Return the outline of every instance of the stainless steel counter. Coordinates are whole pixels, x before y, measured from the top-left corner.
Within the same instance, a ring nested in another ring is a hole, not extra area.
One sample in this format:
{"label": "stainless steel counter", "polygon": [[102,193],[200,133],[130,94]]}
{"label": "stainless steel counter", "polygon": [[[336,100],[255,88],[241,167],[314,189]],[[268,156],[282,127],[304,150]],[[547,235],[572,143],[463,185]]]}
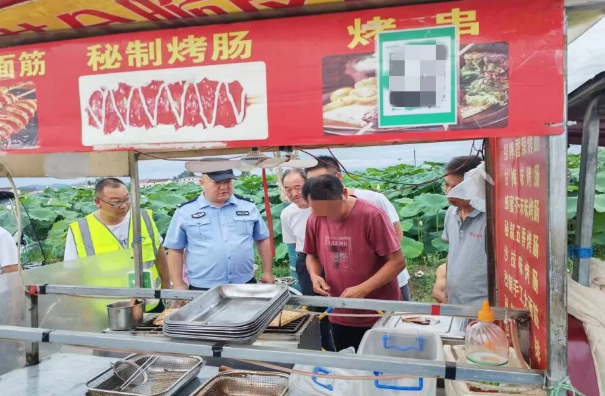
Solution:
{"label": "stainless steel counter", "polygon": [[[110,363],[118,359],[75,353],[55,353],[43,360],[39,365],[15,370],[0,376],[0,394],[14,396],[84,396],[86,392],[85,383],[96,375],[109,367]],[[178,393],[177,396],[189,396],[210,378],[218,373],[218,367],[204,366],[197,377]],[[445,396],[444,389],[437,389],[437,396]]]}
{"label": "stainless steel counter", "polygon": [[[0,393],[4,395],[17,396],[84,396],[86,392],[85,383],[96,375],[109,367],[110,363],[118,359],[83,354],[67,353],[54,353],[44,360],[38,365],[15,370],[0,376]],[[189,396],[196,389],[218,372],[218,367],[204,366],[196,379],[180,392],[177,396]]]}

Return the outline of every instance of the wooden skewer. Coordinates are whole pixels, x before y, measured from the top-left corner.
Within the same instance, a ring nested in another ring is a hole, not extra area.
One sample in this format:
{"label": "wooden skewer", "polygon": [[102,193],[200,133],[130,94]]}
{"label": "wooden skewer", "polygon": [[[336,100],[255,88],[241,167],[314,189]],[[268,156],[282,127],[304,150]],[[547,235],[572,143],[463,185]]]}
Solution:
{"label": "wooden skewer", "polygon": [[19,83],[9,87],[0,87],[0,92],[6,92],[20,88],[32,84],[29,82],[22,82],[24,83]]}
{"label": "wooden skewer", "polygon": [[247,99],[247,103],[248,105],[261,104],[263,101],[262,97],[248,97]]}
{"label": "wooden skewer", "polygon": [[458,54],[458,56],[461,56],[469,50],[473,45],[472,43],[470,44],[469,44],[461,50]]}
{"label": "wooden skewer", "polygon": [[21,98],[26,96],[30,94],[35,92],[37,90],[33,89],[29,91],[27,91],[17,96],[16,95],[16,99],[21,99]]}

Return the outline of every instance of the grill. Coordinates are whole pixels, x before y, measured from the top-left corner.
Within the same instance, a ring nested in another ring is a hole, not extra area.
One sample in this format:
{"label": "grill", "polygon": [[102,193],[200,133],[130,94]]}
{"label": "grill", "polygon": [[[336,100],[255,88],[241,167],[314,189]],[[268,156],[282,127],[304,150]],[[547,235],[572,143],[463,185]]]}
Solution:
{"label": "grill", "polygon": [[298,332],[307,319],[307,314],[283,326],[276,326],[274,327],[270,326],[265,330],[264,334],[294,334]]}

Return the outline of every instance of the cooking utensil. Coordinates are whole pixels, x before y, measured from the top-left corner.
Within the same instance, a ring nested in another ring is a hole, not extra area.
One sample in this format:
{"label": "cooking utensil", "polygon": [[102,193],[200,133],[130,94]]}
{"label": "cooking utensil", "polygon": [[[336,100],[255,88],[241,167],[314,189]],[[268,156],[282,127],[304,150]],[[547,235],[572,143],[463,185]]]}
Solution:
{"label": "cooking utensil", "polygon": [[136,305],[131,305],[131,301],[121,301],[112,303],[107,305],[109,324],[110,330],[119,331],[130,330],[143,322],[143,314],[144,300],[137,300]]}
{"label": "cooking utensil", "polygon": [[288,390],[288,376],[280,373],[272,373],[245,371],[228,371],[217,374],[213,377],[205,384],[196,390],[191,396],[283,396],[287,394]]}
{"label": "cooking utensil", "polygon": [[152,358],[158,358],[145,368],[143,376],[147,375],[147,381],[135,386],[136,380],[131,383],[128,389],[121,391],[117,390],[126,382],[117,376],[114,370],[115,365],[102,372],[86,383],[87,396],[174,396],[186,385],[198,375],[204,362],[201,358],[192,356],[135,355],[131,355],[122,360],[133,363],[137,367],[143,366]]}
{"label": "cooking utensil", "polygon": [[[147,381],[144,378],[148,377],[147,376],[145,370],[150,367],[160,356],[150,356],[145,363],[137,368],[137,370],[125,381],[123,385],[119,387],[119,392],[125,389],[136,381],[140,383],[137,384],[139,385]],[[143,381],[138,381],[138,379],[143,379]]]}
{"label": "cooking utensil", "polygon": [[[140,366],[130,361],[126,360],[120,360],[112,364],[114,374],[121,380],[125,383],[131,378],[140,370]],[[139,376],[131,381],[132,385],[136,386],[140,385],[148,380],[147,372],[143,371],[143,375]]]}

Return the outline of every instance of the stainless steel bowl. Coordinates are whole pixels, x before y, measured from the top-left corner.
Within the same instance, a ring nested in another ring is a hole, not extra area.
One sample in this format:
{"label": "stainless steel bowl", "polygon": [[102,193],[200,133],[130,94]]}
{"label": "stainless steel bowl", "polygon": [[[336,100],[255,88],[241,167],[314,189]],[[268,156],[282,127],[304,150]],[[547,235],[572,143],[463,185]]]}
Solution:
{"label": "stainless steel bowl", "polygon": [[110,330],[119,331],[130,330],[141,324],[143,320],[144,304],[144,300],[136,300],[136,303],[132,306],[130,301],[121,301],[113,303],[107,305],[109,324]]}

